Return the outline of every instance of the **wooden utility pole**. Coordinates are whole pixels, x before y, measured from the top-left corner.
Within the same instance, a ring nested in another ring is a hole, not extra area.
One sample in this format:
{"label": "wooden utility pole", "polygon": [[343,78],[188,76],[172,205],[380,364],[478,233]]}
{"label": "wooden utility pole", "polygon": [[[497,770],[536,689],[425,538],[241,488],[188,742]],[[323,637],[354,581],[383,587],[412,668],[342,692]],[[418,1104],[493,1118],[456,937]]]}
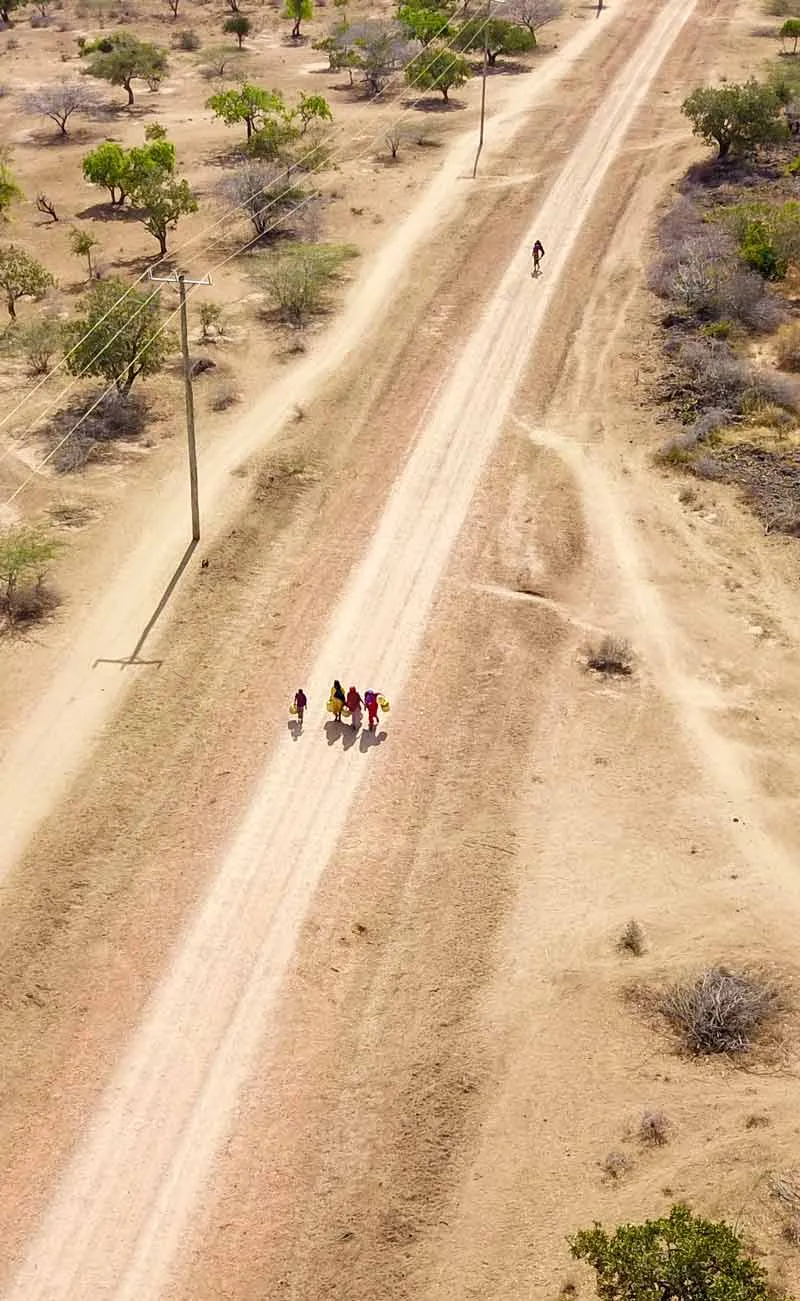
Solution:
{"label": "wooden utility pole", "polygon": [[481,104],[479,136],[479,140],[472,173],[472,179],[476,178],[478,164],[484,141],[486,90],[488,67],[488,34],[491,5],[491,0],[487,0],[486,23],[484,29],[484,43],[482,77]]}
{"label": "wooden utility pole", "polygon": [[180,327],[184,374],[186,428],[189,468],[190,490],[190,502],[192,526],[192,541],[197,542],[200,536],[199,488],[191,365],[189,351],[186,285],[211,285],[211,279],[207,276],[200,280],[188,279],[184,274],[176,272],[166,277],[155,277],[150,269],[148,273],[152,282],[178,284],[180,301]]}

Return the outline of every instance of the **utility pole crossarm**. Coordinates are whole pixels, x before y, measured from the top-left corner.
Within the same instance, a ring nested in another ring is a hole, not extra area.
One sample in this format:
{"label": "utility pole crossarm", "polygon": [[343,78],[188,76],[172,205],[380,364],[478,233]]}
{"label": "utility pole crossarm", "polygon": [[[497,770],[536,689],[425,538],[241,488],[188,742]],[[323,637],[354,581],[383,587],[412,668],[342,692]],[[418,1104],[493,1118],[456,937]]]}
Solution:
{"label": "utility pole crossarm", "polygon": [[201,279],[191,279],[178,272],[174,272],[166,276],[154,276],[152,269],[148,269],[148,277],[153,283],[178,284],[180,300],[180,324],[184,374],[186,424],[190,483],[190,498],[193,542],[198,542],[200,535],[199,490],[191,364],[189,352],[186,285],[197,286],[210,286],[212,282],[210,276],[206,276]]}

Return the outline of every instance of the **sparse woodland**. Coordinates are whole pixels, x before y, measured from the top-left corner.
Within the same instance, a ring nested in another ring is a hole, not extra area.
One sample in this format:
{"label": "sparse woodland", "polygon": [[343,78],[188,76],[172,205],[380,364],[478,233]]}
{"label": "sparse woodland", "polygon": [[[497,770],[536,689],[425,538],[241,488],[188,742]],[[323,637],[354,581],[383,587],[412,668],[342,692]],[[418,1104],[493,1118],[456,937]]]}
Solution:
{"label": "sparse woodland", "polygon": [[[18,394],[19,415],[4,432],[14,448],[20,442],[55,480],[109,461],[158,425],[159,415],[178,408],[176,292],[148,277],[218,268],[212,289],[191,301],[191,346],[207,349],[197,363],[209,413],[222,414],[237,403],[249,379],[239,364],[244,342],[278,361],[305,351],[304,335],[330,318],[355,255],[379,236],[363,221],[364,203],[343,203],[367,161],[386,191],[399,190],[404,165],[430,170],[436,158],[426,146],[451,127],[435,109],[463,107],[453,99],[481,65],[485,28],[477,7],[461,3],[387,5],[382,16],[346,0],[287,0],[283,6],[246,0],[9,0],[0,13],[0,264],[0,291],[6,322],[0,329],[0,351],[7,380]],[[561,13],[561,0],[503,0],[487,28],[489,64],[529,72],[539,32]]]}

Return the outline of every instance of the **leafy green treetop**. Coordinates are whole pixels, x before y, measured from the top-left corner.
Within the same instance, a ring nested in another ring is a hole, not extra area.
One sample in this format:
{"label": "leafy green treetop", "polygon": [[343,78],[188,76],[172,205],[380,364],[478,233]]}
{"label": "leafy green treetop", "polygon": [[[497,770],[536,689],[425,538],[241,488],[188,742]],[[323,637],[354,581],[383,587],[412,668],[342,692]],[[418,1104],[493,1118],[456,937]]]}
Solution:
{"label": "leafy green treetop", "polygon": [[116,32],[90,43],[83,43],[80,54],[91,57],[87,69],[89,75],[108,81],[111,85],[124,87],[127,92],[129,106],[134,103],[133,81],[139,79],[154,85],[165,76],[167,68],[167,56],[164,50],[152,43],[143,41],[129,32]]}
{"label": "leafy green treetop", "polygon": [[406,78],[409,83],[424,90],[429,89],[441,92],[443,99],[447,102],[450,89],[464,84],[470,74],[470,68],[466,59],[446,48],[437,48],[429,46],[419,53],[407,66],[405,72]]}
{"label": "leafy green treetop", "polygon": [[167,234],[170,229],[174,229],[181,216],[197,211],[198,205],[196,197],[185,179],[176,179],[168,175],[150,175],[131,191],[131,202],[141,210],[141,220],[145,228],[158,242],[161,256],[167,253]]}
{"label": "leafy green treetop", "polygon": [[251,20],[246,16],[240,13],[236,12],[229,17],[223,24],[223,31],[228,34],[236,35],[238,48],[242,50],[244,38],[250,35],[252,28]]}
{"label": "leafy green treetop", "polygon": [[64,332],[68,353],[66,364],[71,374],[101,375],[108,383],[114,383],[120,395],[126,398],[137,377],[159,373],[174,343],[171,334],[161,328],[160,298],[157,291],[136,291],[120,279],[111,278],[94,284],[86,297],[83,314],[66,326]]}
{"label": "leafy green treetop", "polygon": [[0,604],[8,610],[12,607],[19,585],[34,576],[40,580],[44,577],[47,566],[57,553],[59,545],[56,541],[30,528],[19,528],[0,532]]}
{"label": "leafy green treetop", "polygon": [[443,10],[416,3],[408,3],[400,6],[398,10],[398,19],[410,38],[417,40],[427,45],[434,39],[446,40],[451,35],[451,25],[450,16]]}
{"label": "leafy green treetop", "polygon": [[290,34],[291,39],[299,40],[301,36],[301,21],[310,21],[313,16],[313,0],[285,0],[284,15],[294,23]]}
{"label": "leafy green treetop", "polygon": [[4,155],[0,152],[0,220],[5,220],[7,211],[13,202],[20,200],[23,196],[20,188],[16,182]]}
{"label": "leafy green treetop", "polygon": [[733,1229],[723,1222],[711,1222],[695,1216],[685,1205],[675,1205],[668,1217],[635,1225],[622,1225],[611,1236],[597,1223],[592,1229],[579,1232],[570,1242],[573,1256],[588,1263],[596,1272],[597,1295],[604,1301],[769,1301],[771,1295],[766,1275],[761,1267],[745,1253],[744,1245]]}
{"label": "leafy green treetop", "polygon": [[285,103],[279,91],[270,91],[245,82],[241,87],[228,89],[211,96],[207,102],[207,107],[228,126],[244,122],[246,129],[246,137],[248,141],[270,115],[285,113]]}
{"label": "leafy green treetop", "polygon": [[536,46],[535,34],[527,27],[504,19],[492,18],[488,20],[481,18],[472,18],[463,23],[456,34],[454,42],[456,48],[464,50],[482,50],[485,42],[487,48],[489,65],[494,66],[499,55],[510,55],[527,53]]}
{"label": "leafy green treetop", "polygon": [[115,141],[105,141],[83,159],[83,174],[88,181],[108,189],[112,204],[120,207],[134,190],[149,178],[172,175],[176,165],[175,146],[159,134],[150,138],[144,145],[125,149]]}
{"label": "leafy green treetop", "polygon": [[309,95],[301,93],[297,107],[290,111],[291,116],[299,118],[301,125],[301,134],[304,134],[313,121],[333,121],[333,115],[329,103],[323,96],[315,94]]}
{"label": "leafy green treetop", "polygon": [[692,123],[694,133],[709,143],[717,143],[720,160],[731,153],[748,154],[755,152],[759,146],[777,142],[787,136],[787,127],[782,118],[781,98],[774,88],[752,79],[742,84],[729,83],[718,88],[702,87],[695,90],[683,103],[682,111]]}
{"label": "leafy green treetop", "polygon": [[41,298],[55,282],[52,276],[44,267],[21,248],[12,244],[0,248],[0,292],[5,295],[7,310],[12,319],[16,318],[16,302],[23,297]]}

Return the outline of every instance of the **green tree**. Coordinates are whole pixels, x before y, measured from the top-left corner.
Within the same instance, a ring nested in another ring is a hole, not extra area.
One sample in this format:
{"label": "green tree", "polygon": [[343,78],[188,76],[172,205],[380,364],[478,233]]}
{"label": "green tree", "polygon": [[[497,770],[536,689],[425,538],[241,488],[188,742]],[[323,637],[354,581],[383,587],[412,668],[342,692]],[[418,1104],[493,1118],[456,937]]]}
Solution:
{"label": "green tree", "polygon": [[141,211],[141,220],[146,230],[158,241],[161,256],[167,253],[167,235],[169,230],[175,228],[181,216],[197,211],[198,206],[196,197],[185,179],[178,180],[169,176],[150,176],[131,191],[131,203]]}
{"label": "green tree", "polygon": [[447,40],[451,34],[450,17],[445,11],[417,3],[401,5],[398,10],[398,19],[409,36],[427,45],[436,38]]}
{"label": "green tree", "polygon": [[6,219],[6,214],[12,203],[19,200],[23,197],[22,191],[15,180],[5,157],[0,152],[0,220]]}
{"label": "green tree", "polygon": [[8,313],[12,319],[16,319],[16,302],[23,297],[41,298],[54,283],[54,279],[45,268],[22,249],[13,244],[0,248],[0,290],[5,296]]}
{"label": "green tree", "polygon": [[286,111],[284,100],[280,93],[245,83],[239,89],[233,88],[219,92],[211,97],[207,102],[207,107],[228,126],[244,122],[246,129],[246,140],[250,140],[254,132],[260,129],[269,117],[275,115],[285,115]]}
{"label": "green tree", "polygon": [[800,201],[787,200],[782,203],[745,203],[722,208],[719,219],[728,225],[737,241],[742,259],[766,279],[782,279],[786,274],[790,263],[800,264]]}
{"label": "green tree", "polygon": [[797,53],[798,40],[800,40],[800,19],[796,18],[788,18],[783,24],[779,33],[785,49],[788,40],[793,41],[792,51],[793,55]]}
{"label": "green tree", "polygon": [[300,119],[301,125],[301,135],[305,133],[313,121],[333,121],[333,115],[329,103],[323,96],[314,94],[308,95],[301,93],[297,107],[291,111],[291,115]]}
{"label": "green tree", "polygon": [[225,22],[223,26],[223,31],[228,34],[232,34],[236,36],[239,50],[243,48],[243,44],[244,38],[250,35],[252,28],[251,20],[243,14],[237,12],[231,15]]}
{"label": "green tree", "polygon": [[176,152],[174,144],[161,136],[156,136],[142,146],[134,146],[125,151],[124,177],[126,193],[132,197],[134,192],[148,182],[162,180],[173,175],[176,167]]}
{"label": "green tree", "polygon": [[592,1229],[580,1232],[569,1241],[573,1256],[588,1263],[597,1273],[597,1292],[602,1301],[768,1301],[770,1293],[765,1273],[757,1263],[746,1255],[742,1241],[728,1224],[696,1218],[686,1206],[676,1205],[667,1218],[618,1228],[610,1237],[598,1223]]}
{"label": "green tree", "polygon": [[290,35],[292,39],[301,39],[301,23],[313,19],[313,0],[285,0],[284,17],[291,20],[293,24]]}
{"label": "green tree", "polygon": [[166,51],[152,43],[143,41],[129,32],[118,32],[82,46],[81,55],[91,56],[87,69],[89,75],[108,81],[111,85],[124,87],[127,92],[129,105],[134,104],[133,80],[145,80],[153,87],[164,77],[168,66]]}
{"label": "green tree", "polygon": [[83,174],[87,181],[107,189],[113,206],[121,206],[124,202],[127,192],[127,152],[115,141],[105,141],[84,157],[82,165]]}
{"label": "green tree", "polygon": [[57,318],[50,314],[34,316],[15,330],[15,343],[27,361],[29,373],[34,376],[47,374],[53,356],[60,348],[60,327]]}
{"label": "green tree", "polygon": [[473,18],[462,24],[455,36],[453,43],[456,48],[463,50],[482,50],[485,42],[487,48],[489,65],[494,66],[499,55],[510,55],[527,53],[536,46],[535,34],[527,27],[504,19],[491,19]]}
{"label": "green tree", "polygon": [[248,150],[255,157],[266,160],[279,160],[284,156],[288,146],[294,142],[299,134],[291,119],[290,113],[264,119],[249,141]]}
{"label": "green tree", "polygon": [[114,383],[121,396],[126,397],[137,377],[159,373],[174,343],[172,336],[162,328],[159,291],[137,291],[116,278],[94,284],[86,297],[82,315],[65,327],[64,334],[68,350],[66,363],[71,375],[100,375],[109,383]]}
{"label": "green tree", "polygon": [[743,84],[731,83],[718,88],[706,87],[697,88],[683,103],[682,111],[692,123],[694,133],[709,143],[717,143],[720,159],[726,158],[731,152],[743,154],[754,153],[758,147],[779,141],[787,136],[787,128],[781,117],[781,104],[779,96],[774,88],[751,79]]}
{"label": "green tree", "polygon": [[29,528],[19,528],[0,533],[0,604],[8,615],[13,614],[16,598],[21,584],[34,578],[39,585],[44,578],[47,566],[59,550],[57,542]]}
{"label": "green tree", "polygon": [[73,254],[78,257],[87,257],[88,280],[93,280],[94,271],[92,261],[92,250],[99,245],[99,241],[88,231],[74,228],[70,232],[70,248]]}
{"label": "green tree", "polygon": [[15,10],[24,4],[26,0],[0,0],[0,19],[5,23],[10,23],[12,14]]}
{"label": "green tree", "polygon": [[349,45],[348,63],[360,71],[372,94],[377,96],[393,73],[405,68],[417,52],[416,43],[409,42],[405,32],[399,23],[376,19],[353,24],[346,35]]}
{"label": "green tree", "polygon": [[342,263],[348,255],[348,250],[332,247],[297,244],[270,260],[263,277],[264,286],[283,319],[297,327],[303,327],[310,316],[321,310],[325,304],[329,287],[336,278]]}
{"label": "green tree", "polygon": [[464,84],[470,75],[470,68],[466,59],[446,48],[437,48],[429,46],[418,54],[406,67],[405,74],[408,82],[424,90],[436,90],[441,92],[447,102],[450,89]]}
{"label": "green tree", "polygon": [[350,85],[353,85],[353,73],[356,62],[353,57],[355,49],[355,32],[348,23],[336,25],[328,36],[312,43],[312,48],[326,52],[329,59],[329,71],[334,72],[348,70]]}

